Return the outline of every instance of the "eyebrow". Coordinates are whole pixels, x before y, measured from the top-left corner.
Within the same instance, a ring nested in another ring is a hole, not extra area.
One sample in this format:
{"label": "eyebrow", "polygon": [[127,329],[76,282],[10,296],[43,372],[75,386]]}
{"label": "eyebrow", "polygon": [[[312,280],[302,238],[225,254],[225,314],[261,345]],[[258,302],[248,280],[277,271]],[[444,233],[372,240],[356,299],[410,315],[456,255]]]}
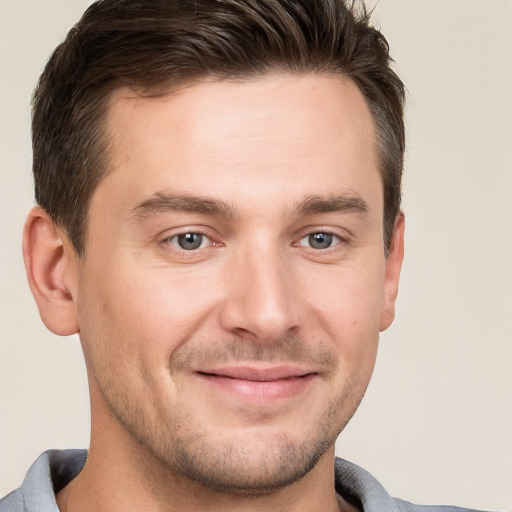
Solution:
{"label": "eyebrow", "polygon": [[[184,212],[201,214],[231,220],[236,217],[237,212],[235,207],[221,200],[213,199],[200,196],[175,194],[164,192],[157,192],[151,197],[143,201],[131,210],[131,218],[143,220],[167,212]],[[298,215],[302,217],[310,215],[326,213],[355,213],[366,214],[369,210],[367,203],[357,195],[348,194],[324,197],[316,195],[308,196],[299,203],[295,209]]]}
{"label": "eyebrow", "polygon": [[308,196],[298,205],[297,210],[300,216],[305,216],[324,213],[354,213],[365,214],[369,212],[368,204],[359,196],[351,194],[347,194],[345,195],[336,195],[327,197],[314,195],[312,196]]}
{"label": "eyebrow", "polygon": [[158,192],[151,197],[145,200],[131,210],[132,218],[137,219],[145,219],[166,212],[180,212],[195,213],[224,218],[228,220],[235,217],[235,208],[227,203],[223,201],[198,196],[175,194],[163,192]]}

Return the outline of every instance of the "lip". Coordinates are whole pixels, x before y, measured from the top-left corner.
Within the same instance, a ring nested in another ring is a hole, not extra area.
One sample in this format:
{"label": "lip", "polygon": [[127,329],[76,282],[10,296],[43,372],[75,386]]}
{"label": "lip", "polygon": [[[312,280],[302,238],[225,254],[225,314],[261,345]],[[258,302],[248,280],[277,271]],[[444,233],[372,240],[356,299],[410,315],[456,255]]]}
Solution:
{"label": "lip", "polygon": [[241,398],[267,400],[292,397],[303,392],[318,374],[314,371],[295,366],[285,365],[261,368],[252,366],[233,366],[200,370],[196,373],[213,387],[229,393],[234,394]]}

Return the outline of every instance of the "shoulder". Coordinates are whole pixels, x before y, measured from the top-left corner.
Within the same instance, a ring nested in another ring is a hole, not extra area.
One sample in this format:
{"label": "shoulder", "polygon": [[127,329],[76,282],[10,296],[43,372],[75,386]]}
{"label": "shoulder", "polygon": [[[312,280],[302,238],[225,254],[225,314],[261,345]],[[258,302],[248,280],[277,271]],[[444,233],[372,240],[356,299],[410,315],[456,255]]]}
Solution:
{"label": "shoulder", "polygon": [[4,497],[3,499],[0,499],[0,512],[24,512],[23,499],[21,489],[17,489]]}
{"label": "shoulder", "polygon": [[439,505],[417,505],[400,499],[394,498],[394,500],[397,506],[397,510],[401,512],[482,512],[475,509],[461,508],[462,507]]}
{"label": "shoulder", "polygon": [[479,512],[476,510],[450,506],[426,506],[418,505],[399,499],[391,497],[380,483],[367,471],[357,465],[340,458],[336,458],[335,463],[335,484],[337,492],[353,503],[365,512]]}
{"label": "shoulder", "polygon": [[87,457],[87,450],[49,450],[41,455],[30,468],[20,488],[12,492],[0,500],[0,512],[25,512],[37,510],[41,512],[58,512],[55,498],[55,494],[74,478],[82,469]]}

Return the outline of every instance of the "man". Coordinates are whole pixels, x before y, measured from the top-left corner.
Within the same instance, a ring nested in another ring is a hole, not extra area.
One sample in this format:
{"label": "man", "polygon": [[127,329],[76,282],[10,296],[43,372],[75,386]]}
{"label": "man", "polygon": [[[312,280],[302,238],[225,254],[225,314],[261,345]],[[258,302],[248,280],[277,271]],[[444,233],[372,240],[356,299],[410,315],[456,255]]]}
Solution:
{"label": "man", "polygon": [[369,474],[345,461],[334,461],[334,441],[356,410],[369,381],[375,360],[379,332],[391,325],[403,252],[403,218],[399,207],[404,145],[402,113],[403,85],[390,68],[386,42],[362,14],[352,12],[340,2],[215,1],[173,2],[106,0],[93,5],[53,55],[35,93],[33,127],[37,207],[29,214],[23,238],[28,279],[45,325],[57,335],[80,334],[89,377],[92,423],[90,451],[46,452],[33,466],[21,488],[1,501],[0,510],[326,510],[417,510],[412,505],[391,498]]}

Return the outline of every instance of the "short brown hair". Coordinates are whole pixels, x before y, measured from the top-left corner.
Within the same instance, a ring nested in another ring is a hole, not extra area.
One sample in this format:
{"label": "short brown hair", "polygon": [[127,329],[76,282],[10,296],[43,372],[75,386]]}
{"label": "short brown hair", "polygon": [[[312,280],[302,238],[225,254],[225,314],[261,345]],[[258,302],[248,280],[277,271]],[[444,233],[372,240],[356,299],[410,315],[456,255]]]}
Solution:
{"label": "short brown hair", "polygon": [[246,79],[277,71],[342,75],[351,78],[364,94],[376,127],[378,152],[384,191],[384,242],[388,248],[400,206],[402,173],[405,142],[403,116],[404,86],[392,69],[387,41],[381,33],[370,24],[370,17],[363,5],[336,0],[101,0],[90,6],[50,58],[41,76],[33,98],[33,166],[36,200],[46,211],[56,224],[64,228],[78,255],[83,254],[89,202],[93,192],[108,167],[108,138],[102,123],[112,92],[125,85],[148,94],[159,89],[205,78],[230,79]]}

